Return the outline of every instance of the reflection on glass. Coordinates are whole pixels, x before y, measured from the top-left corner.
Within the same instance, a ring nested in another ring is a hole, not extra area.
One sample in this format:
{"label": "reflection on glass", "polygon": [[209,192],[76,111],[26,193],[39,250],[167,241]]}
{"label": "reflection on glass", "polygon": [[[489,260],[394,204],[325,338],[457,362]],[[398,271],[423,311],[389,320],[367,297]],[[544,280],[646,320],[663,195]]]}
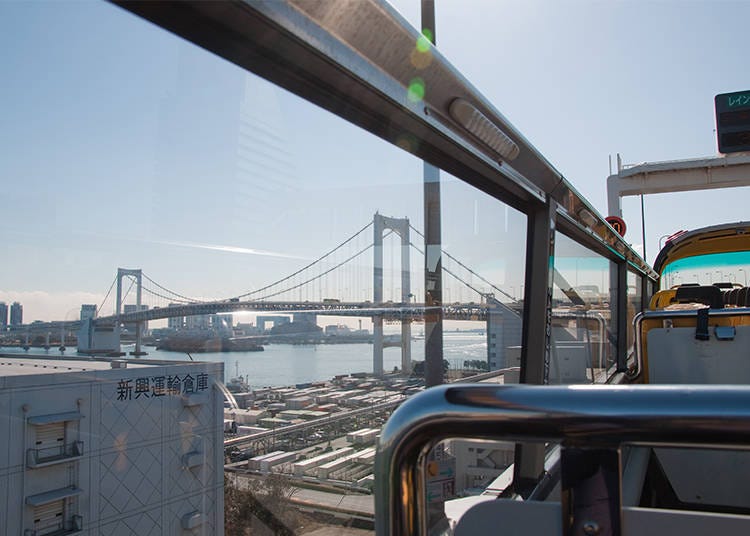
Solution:
{"label": "reflection on glass", "polygon": [[[8,109],[3,125],[5,145],[2,172],[9,177],[0,206],[5,218],[1,300],[7,303],[15,330],[2,333],[3,350],[40,356],[138,356],[142,363],[200,360],[223,363],[227,403],[212,440],[227,466],[224,519],[227,532],[304,533],[331,522],[371,528],[374,443],[387,416],[407,397],[420,389],[424,372],[424,251],[422,162],[279,88],[108,4],[2,6],[5,43],[16,59],[1,90]],[[519,366],[525,266],[526,216],[447,175],[443,201],[444,371],[446,382],[486,374],[490,382],[517,381],[518,372],[496,372]],[[131,386],[134,405],[155,392],[206,390],[211,386],[142,376]],[[193,467],[199,447],[183,443],[174,465]],[[461,490],[484,484],[486,479],[467,473],[461,460]],[[210,473],[220,482],[222,471],[217,459]],[[84,449],[81,465],[97,461]],[[125,412],[127,422],[137,427],[140,418]],[[95,328],[106,320],[108,332]]]}
{"label": "reflection on glass", "polygon": [[632,356],[633,351],[634,339],[633,320],[636,314],[642,310],[643,306],[643,277],[628,270],[627,277],[627,333],[628,359]]}
{"label": "reflection on glass", "polygon": [[616,264],[575,242],[561,233],[556,233],[550,367],[549,384],[562,384],[605,382],[607,375],[607,370],[616,363],[616,328],[617,322],[615,305],[616,299]]}

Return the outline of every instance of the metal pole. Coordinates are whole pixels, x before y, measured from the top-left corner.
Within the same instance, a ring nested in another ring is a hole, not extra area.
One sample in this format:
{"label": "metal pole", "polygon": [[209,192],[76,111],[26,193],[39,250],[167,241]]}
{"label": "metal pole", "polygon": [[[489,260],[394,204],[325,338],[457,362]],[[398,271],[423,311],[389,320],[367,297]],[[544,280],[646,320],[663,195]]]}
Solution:
{"label": "metal pole", "polygon": [[[424,161],[424,188],[425,252],[425,383],[427,387],[443,383],[443,337],[442,314],[442,273],[441,250],[441,206],[439,169]],[[421,0],[421,14],[422,32],[434,45],[436,41],[434,0]]]}
{"label": "metal pole", "polygon": [[643,254],[643,259],[646,260],[646,243],[645,220],[644,197],[641,193],[641,208],[642,230]]}
{"label": "metal pole", "polygon": [[[401,223],[401,300],[402,304],[408,306],[411,297],[410,270],[410,232],[408,219],[404,219]],[[401,351],[401,375],[409,375],[411,372],[411,320],[402,318],[401,325],[401,342],[402,346]]]}
{"label": "metal pole", "polygon": [[[136,329],[136,339],[135,348],[133,354],[136,357],[140,357],[143,353],[141,348],[142,342],[142,334],[143,322],[139,321],[135,323]],[[137,312],[141,312],[142,300],[142,274],[141,270],[138,270],[136,276],[137,289],[136,298],[136,308]]]}
{"label": "metal pole", "polygon": [[[374,232],[374,245],[373,249],[374,253],[373,298],[374,307],[381,307],[383,300],[383,237],[384,223],[382,215],[376,214],[374,218],[373,228]],[[377,377],[383,376],[383,318],[381,315],[373,316],[373,374]]]}

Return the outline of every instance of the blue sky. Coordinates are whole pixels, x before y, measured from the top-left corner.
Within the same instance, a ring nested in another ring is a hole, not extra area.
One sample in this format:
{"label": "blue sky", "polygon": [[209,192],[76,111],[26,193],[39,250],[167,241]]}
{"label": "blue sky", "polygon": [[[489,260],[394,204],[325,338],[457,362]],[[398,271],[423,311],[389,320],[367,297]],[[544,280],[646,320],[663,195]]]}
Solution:
{"label": "blue sky", "polygon": [[[438,47],[535,145],[602,214],[606,215],[605,180],[609,172],[607,155],[621,154],[624,164],[717,155],[714,127],[713,98],[716,94],[750,88],[747,50],[750,40],[746,24],[750,9],[749,2],[709,1],[628,1],[482,2],[438,2]],[[746,189],[707,193],[679,194],[677,204],[674,195],[646,197],[647,257],[650,262],[657,253],[658,237],[689,225],[698,226],[715,222],[715,211],[698,210],[711,202],[728,219],[746,219],[750,190]],[[632,243],[640,244],[640,200],[626,197],[624,208]],[[684,219],[673,208],[684,203]]]}
{"label": "blue sky", "polygon": [[[162,284],[191,296],[224,297],[257,287],[291,272],[362,227],[377,209],[388,216],[408,216],[416,228],[422,228],[421,163],[411,156],[106,3],[1,2],[0,7],[0,98],[4,104],[0,133],[2,240],[7,253],[0,269],[0,300],[24,302],[27,320],[76,316],[80,302],[100,303],[118,267],[140,267]],[[747,67],[749,2],[508,2],[437,1],[437,47],[533,143],[600,212],[604,214],[609,155],[621,153],[626,163],[715,155],[713,95],[750,88],[750,71]],[[514,293],[521,292],[523,217],[445,176],[444,242],[456,255]],[[646,197],[647,258],[653,260],[660,235],[717,221],[746,219],[750,189]],[[624,200],[629,240],[641,247],[639,201]],[[418,25],[418,0],[398,1],[393,4],[412,24]],[[361,286],[362,273],[349,276],[348,287]]]}

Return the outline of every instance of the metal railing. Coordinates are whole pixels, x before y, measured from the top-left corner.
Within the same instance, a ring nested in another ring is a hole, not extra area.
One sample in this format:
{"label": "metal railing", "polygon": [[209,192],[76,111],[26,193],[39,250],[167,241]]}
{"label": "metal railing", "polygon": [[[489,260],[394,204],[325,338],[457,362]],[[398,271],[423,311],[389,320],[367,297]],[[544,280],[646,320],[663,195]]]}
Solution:
{"label": "metal railing", "polygon": [[72,459],[78,458],[83,455],[83,441],[74,441],[69,443],[57,446],[39,449],[35,448],[31,448],[27,450],[27,467],[32,468],[66,462]]}
{"label": "metal railing", "polygon": [[620,444],[660,446],[683,446],[728,449],[747,448],[750,443],[750,387],[720,386],[607,386],[600,385],[554,386],[516,386],[452,385],[432,388],[409,399],[391,417],[381,432],[375,466],[376,481],[375,490],[376,530],[379,535],[401,534],[427,535],[427,512],[425,476],[427,454],[441,440],[449,438],[472,438],[529,441],[562,442],[563,446],[584,446],[588,448],[619,448]]}
{"label": "metal railing", "polygon": [[24,532],[24,536],[65,536],[75,534],[83,531],[83,519],[81,515],[72,515],[69,520],[61,520],[55,525],[48,526],[43,529],[26,529]]}

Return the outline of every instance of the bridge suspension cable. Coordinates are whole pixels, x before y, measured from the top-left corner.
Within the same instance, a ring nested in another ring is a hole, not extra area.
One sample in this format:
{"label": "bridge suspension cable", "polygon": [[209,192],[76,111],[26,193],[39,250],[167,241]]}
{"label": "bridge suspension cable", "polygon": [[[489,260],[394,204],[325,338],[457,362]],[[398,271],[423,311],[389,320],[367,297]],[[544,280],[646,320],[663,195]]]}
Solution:
{"label": "bridge suspension cable", "polygon": [[[267,285],[261,288],[238,295],[237,298],[243,298],[253,296],[291,279],[325,259],[353,240],[374,224],[370,222],[350,237],[320,257],[293,273],[273,283]],[[256,298],[256,300],[265,299],[272,296],[298,288],[308,282],[318,279],[332,270],[331,268],[318,276],[283,291],[280,291],[261,298]],[[338,267],[372,247],[372,243],[368,248],[359,252],[334,268]]]}
{"label": "bridge suspension cable", "polygon": [[103,300],[99,307],[98,311],[101,311],[109,296],[117,280],[117,276],[113,278],[112,282]]}
{"label": "bridge suspension cable", "polygon": [[[481,290],[476,288],[471,284],[467,282],[454,273],[449,269],[444,266],[441,268],[447,273],[453,277],[458,281],[481,296],[485,294]],[[410,242],[410,245],[418,252],[424,256],[424,252],[417,246],[414,243]]]}
{"label": "bridge suspension cable", "polygon": [[166,302],[178,302],[182,304],[199,303],[203,302],[195,301],[176,300],[169,296],[166,296],[153,290],[146,286],[142,286],[142,291],[162,299],[166,300]]}
{"label": "bridge suspension cable", "polygon": [[[513,301],[517,301],[516,298],[504,291],[464,264],[445,250],[441,248],[442,253],[465,269],[473,275],[477,277],[492,288]],[[444,270],[464,284],[481,295],[482,293],[478,291],[468,283],[459,278],[443,266]],[[424,239],[424,235],[410,224],[410,228]],[[420,253],[424,253],[420,251]]]}
{"label": "bridge suspension cable", "polygon": [[[374,224],[370,221],[360,229],[345,240],[310,263],[290,274],[274,282],[255,290],[236,295],[233,299],[248,298],[252,301],[261,301],[293,291],[319,281],[318,288],[322,290],[322,281],[324,277],[355,259],[363,254],[374,246],[372,242],[340,262],[324,270],[321,263],[358,237]],[[208,301],[192,298],[175,292],[156,282],[146,274],[142,274],[144,279],[153,285],[156,289],[146,286],[142,286],[142,290],[153,296],[171,303],[187,304],[192,303],[204,303]],[[515,302],[515,298],[491,282],[446,251],[442,250],[446,257],[454,262],[500,294]],[[260,296],[259,295],[295,278],[318,264],[317,273],[303,281],[295,282],[289,287],[269,292]],[[486,294],[472,283],[467,281],[445,266],[442,267],[445,272],[474,292],[481,296]],[[410,228],[418,235],[424,239],[424,234],[409,223]],[[425,254],[415,243],[409,242],[410,246],[423,255]],[[113,281],[100,309],[111,292],[116,280]],[[352,276],[351,287],[355,286],[354,279],[359,279]],[[390,236],[395,231],[391,230],[383,238]],[[126,296],[130,291],[135,281],[132,281]]]}
{"label": "bridge suspension cable", "polygon": [[177,297],[177,299],[173,299],[172,297],[163,296],[153,291],[151,293],[167,300],[175,302],[195,303],[200,302],[206,300],[200,300],[192,298],[182,295],[167,288],[161,285],[152,279],[146,274],[142,273],[143,278],[144,278],[153,284],[160,289],[164,291],[173,296]]}
{"label": "bridge suspension cable", "polygon": [[132,288],[136,281],[134,278],[130,278],[130,285],[125,293],[122,297],[122,303],[124,303]]}
{"label": "bridge suspension cable", "polygon": [[[329,257],[351,242],[373,225],[373,221],[368,223],[348,238],[327,252],[305,266],[285,277],[255,290],[232,296],[236,298],[245,298],[257,295],[290,280]],[[151,295],[169,302],[186,304],[193,303],[205,303],[210,300],[192,298],[171,290],[160,284],[143,272],[142,277],[163,292],[158,291],[142,284],[142,290]],[[343,261],[311,278],[287,288],[259,297],[252,298],[256,300],[262,300],[300,288],[307,284],[320,279],[334,270],[354,259],[372,247],[372,243]],[[116,277],[107,293],[104,302],[111,292],[116,280]]]}
{"label": "bridge suspension cable", "polygon": [[[295,285],[259,298],[256,298],[252,301],[258,301],[270,298],[296,289],[320,279],[331,272],[353,260],[373,247],[372,243],[368,245],[344,260],[328,269],[310,278]],[[386,238],[391,235],[394,231],[390,231],[383,237]],[[288,277],[280,281],[282,281],[290,278]],[[360,234],[363,230],[356,234]]]}

